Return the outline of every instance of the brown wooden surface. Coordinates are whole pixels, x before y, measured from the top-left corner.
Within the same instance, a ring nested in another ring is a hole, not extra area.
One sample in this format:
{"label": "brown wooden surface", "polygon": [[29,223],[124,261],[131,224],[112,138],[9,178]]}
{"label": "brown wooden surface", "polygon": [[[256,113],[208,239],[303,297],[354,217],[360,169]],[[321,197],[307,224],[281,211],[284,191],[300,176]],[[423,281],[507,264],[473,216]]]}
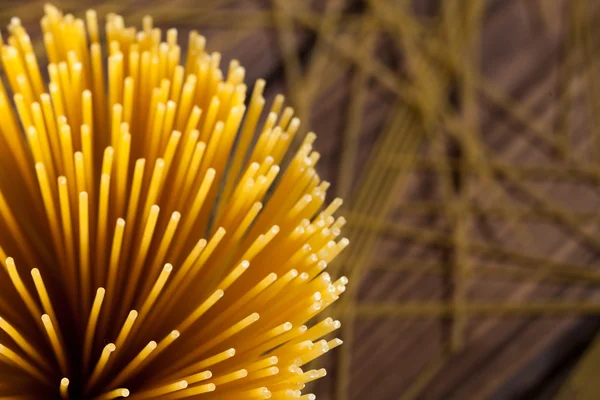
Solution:
{"label": "brown wooden surface", "polygon": [[[568,77],[572,106],[563,101],[565,25],[571,0],[489,0],[481,25],[476,104],[479,121],[474,128],[486,155],[478,164],[454,169],[462,181],[449,201],[443,187],[452,187],[451,175],[441,169],[435,142],[466,151],[462,136],[451,139],[443,123],[430,130],[418,116],[410,132],[420,139],[413,146],[397,144],[398,151],[389,161],[376,156],[377,140],[385,137],[386,123],[400,113],[396,102],[409,92],[395,83],[413,84],[405,59],[404,37],[388,26],[390,19],[402,24],[401,1],[332,0],[305,2],[289,0],[206,0],[74,2],[54,2],[67,11],[81,15],[87,7],[122,13],[129,24],[139,24],[144,13],[152,14],[160,27],[178,26],[182,40],[192,27],[208,37],[208,49],[222,51],[225,63],[236,57],[246,68],[248,79],[267,78],[269,96],[283,91],[304,118],[305,130],[314,130],[319,136],[317,147],[322,155],[319,173],[333,183],[332,190],[348,198],[346,210],[352,249],[336,269],[354,277],[355,293],[350,293],[341,306],[344,346],[328,361],[329,375],[314,388],[320,399],[477,399],[548,398],[597,329],[600,306],[596,271],[600,242],[597,219],[600,176],[592,135],[595,125],[588,112],[585,94],[590,85],[589,66],[579,59],[575,73]],[[411,20],[448,50],[440,29],[440,1],[414,0]],[[0,2],[0,22],[5,25],[12,15],[19,15],[34,38],[44,2],[5,2]],[[360,192],[375,169],[385,176],[372,204],[360,203]],[[351,134],[357,134],[357,150],[351,170],[340,170]],[[454,314],[451,306],[458,293],[465,298],[467,314]],[[459,223],[466,226],[465,243],[451,241]],[[512,100],[512,111],[489,95],[492,91]],[[561,133],[561,110],[570,113],[567,135]],[[380,2],[396,12],[385,16],[375,10]],[[594,0],[581,1],[589,7],[590,19],[599,4]],[[376,202],[378,197],[391,199],[389,212],[383,213],[386,201]],[[561,154],[562,137],[568,137],[568,152]],[[449,0],[460,8],[472,2],[465,0]],[[372,18],[372,28],[363,31],[365,18]],[[448,348],[454,331],[458,345]],[[451,272],[464,267],[469,276]],[[525,125],[519,118],[533,122],[533,129]],[[391,136],[406,134],[396,127]],[[464,206],[457,218],[453,207]],[[372,56],[362,50],[365,45],[372,48]],[[437,65],[435,55],[425,61]],[[450,97],[450,88],[443,88],[443,95]],[[450,158],[450,167],[461,161]],[[306,87],[315,89],[309,97]],[[454,116],[463,117],[462,108]]]}

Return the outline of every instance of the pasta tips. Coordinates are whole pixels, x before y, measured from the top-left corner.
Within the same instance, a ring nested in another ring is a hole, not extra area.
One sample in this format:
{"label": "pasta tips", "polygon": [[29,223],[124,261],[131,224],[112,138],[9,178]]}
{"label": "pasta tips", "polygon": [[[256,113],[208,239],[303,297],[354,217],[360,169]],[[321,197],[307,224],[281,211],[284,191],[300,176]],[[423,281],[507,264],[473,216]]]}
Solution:
{"label": "pasta tips", "polygon": [[175,28],[163,34],[146,16],[142,29],[127,26],[121,15],[109,14],[102,26],[94,10],[81,19],[47,5],[42,19],[43,41],[49,62],[47,85],[30,39],[17,17],[12,19],[0,55],[8,86],[0,81],[0,141],[4,151],[0,161],[0,397],[44,399],[187,398],[199,395],[207,399],[298,398],[307,383],[325,376],[325,371],[307,365],[342,343],[333,335],[341,323],[317,316],[335,302],[347,286],[346,278],[332,279],[326,268],[349,243],[340,233],[346,219],[333,217],[342,202],[339,198],[325,205],[328,182],[321,181],[315,167],[320,155],[313,150],[314,133],[299,137],[299,121],[280,95],[269,105],[263,96],[265,81],[258,80],[250,93],[244,81],[245,69],[235,60],[222,70],[220,53],[206,51],[204,37],[192,30],[185,50],[180,49]]}

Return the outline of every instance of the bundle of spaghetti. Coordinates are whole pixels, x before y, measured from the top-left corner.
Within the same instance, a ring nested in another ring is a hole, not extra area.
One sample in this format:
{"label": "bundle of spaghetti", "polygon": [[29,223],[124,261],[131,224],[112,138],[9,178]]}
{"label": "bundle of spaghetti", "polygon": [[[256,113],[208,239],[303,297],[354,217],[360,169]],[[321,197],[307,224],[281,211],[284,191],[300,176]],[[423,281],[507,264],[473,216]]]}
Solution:
{"label": "bundle of spaghetti", "polygon": [[315,169],[320,154],[312,149],[316,136],[309,132],[296,150],[290,148],[301,124],[280,94],[267,109],[263,95],[265,81],[258,80],[249,94],[244,83],[245,69],[234,59],[223,74],[218,52],[207,53],[205,38],[194,31],[189,34],[187,51],[182,54],[175,28],[163,33],[145,16],[142,30],[126,26],[122,16],[110,14],[106,19],[103,47],[97,14],[90,9],[82,20],[47,5],[41,23],[47,56],[49,82],[47,86],[28,35],[17,17],[11,20],[0,54],[9,88],[0,81],[0,145],[4,148],[0,169],[0,396],[31,398],[113,399],[118,397],[176,399],[200,396],[207,399],[316,398],[302,392],[306,384],[325,375],[325,370],[308,368],[309,363],[343,343],[332,335],[340,326],[339,320],[317,318],[345,291],[347,279],[333,279],[324,269],[349,243],[340,233],[346,219],[333,216],[342,203],[339,198],[324,204],[329,183],[320,179]]}

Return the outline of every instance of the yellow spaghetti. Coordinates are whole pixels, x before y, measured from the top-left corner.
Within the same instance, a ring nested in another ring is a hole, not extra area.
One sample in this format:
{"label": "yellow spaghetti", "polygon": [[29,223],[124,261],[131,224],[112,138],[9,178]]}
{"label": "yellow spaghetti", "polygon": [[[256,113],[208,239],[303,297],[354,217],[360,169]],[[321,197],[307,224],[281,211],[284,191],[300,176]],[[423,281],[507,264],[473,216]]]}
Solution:
{"label": "yellow spaghetti", "polygon": [[178,45],[177,29],[169,29],[165,35],[145,16],[142,30],[126,26],[122,16],[109,14],[105,26],[106,47],[101,45],[99,23],[95,11],[87,11],[85,21],[47,5],[41,23],[48,60],[49,83],[47,87],[29,37],[18,18],[12,18],[0,52],[8,88],[0,80],[0,145],[4,149],[0,164],[0,398],[65,399],[161,398],[252,399],[315,398],[301,392],[307,383],[325,376],[325,371],[306,366],[342,342],[331,335],[341,324],[330,318],[314,320],[344,292],[347,279],[333,280],[324,269],[349,243],[339,233],[346,220],[333,217],[342,200],[324,204],[328,185],[314,170],[320,154],[313,150],[314,133],[307,134],[296,151],[289,150],[301,123],[279,95],[267,109],[263,95],[265,81],[257,80],[248,96],[243,67],[235,60],[222,73],[219,52],[207,53],[205,38],[192,30],[185,54]]}

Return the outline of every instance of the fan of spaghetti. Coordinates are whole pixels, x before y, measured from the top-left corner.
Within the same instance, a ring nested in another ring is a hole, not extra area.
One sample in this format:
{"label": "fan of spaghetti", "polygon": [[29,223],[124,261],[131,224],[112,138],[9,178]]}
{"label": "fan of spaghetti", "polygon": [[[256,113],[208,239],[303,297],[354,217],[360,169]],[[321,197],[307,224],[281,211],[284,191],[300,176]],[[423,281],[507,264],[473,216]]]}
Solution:
{"label": "fan of spaghetti", "polygon": [[342,343],[331,335],[341,324],[331,318],[314,321],[345,290],[346,278],[334,281],[324,269],[349,243],[339,235],[345,219],[333,217],[342,200],[338,199],[324,206],[327,184],[314,170],[320,155],[311,149],[316,136],[310,133],[292,147],[300,122],[279,95],[266,110],[262,79],[255,83],[246,106],[244,68],[232,60],[225,75],[220,68],[220,53],[205,51],[205,38],[191,31],[186,54],[182,55],[175,28],[167,31],[165,42],[149,16],[144,18],[142,31],[125,25],[122,16],[108,14],[105,27],[106,47],[101,46],[96,12],[88,11],[84,21],[48,5],[41,21],[48,60],[49,85],[45,85],[31,41],[17,17],[10,21],[8,38],[2,43],[1,58],[9,90],[0,82],[0,145],[4,149],[0,163],[0,398],[63,399],[161,398],[252,399],[315,398],[301,392],[307,383],[326,375],[323,369],[310,369],[307,364]]}

